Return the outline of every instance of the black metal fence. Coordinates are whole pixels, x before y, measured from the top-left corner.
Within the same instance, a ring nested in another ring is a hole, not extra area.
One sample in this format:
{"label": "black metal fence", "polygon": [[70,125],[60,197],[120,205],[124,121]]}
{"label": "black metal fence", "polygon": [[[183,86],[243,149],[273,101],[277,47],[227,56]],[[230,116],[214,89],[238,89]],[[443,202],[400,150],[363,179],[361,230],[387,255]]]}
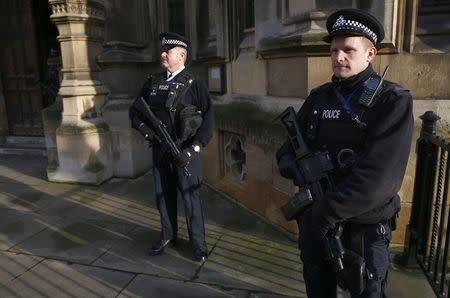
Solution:
{"label": "black metal fence", "polygon": [[421,266],[437,296],[438,297],[450,297],[449,289],[450,275],[449,264],[450,228],[450,218],[448,202],[448,195],[450,168],[449,157],[450,143],[437,135],[435,129],[438,116],[429,111],[420,117],[422,121],[421,135],[416,144],[416,151],[417,155],[414,190],[409,230],[409,238],[405,252],[406,261],[408,265],[416,262]]}

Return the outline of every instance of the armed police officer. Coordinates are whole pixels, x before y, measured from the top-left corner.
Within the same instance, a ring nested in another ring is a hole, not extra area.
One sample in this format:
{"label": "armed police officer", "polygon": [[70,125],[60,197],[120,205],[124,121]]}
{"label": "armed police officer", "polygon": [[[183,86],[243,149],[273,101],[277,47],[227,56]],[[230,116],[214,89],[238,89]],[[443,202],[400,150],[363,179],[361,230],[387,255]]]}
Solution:
{"label": "armed police officer", "polygon": [[[308,297],[336,297],[336,285],[349,289],[352,297],[383,297],[390,258],[388,248],[396,216],[400,208],[399,191],[404,176],[410,150],[413,127],[412,98],[408,91],[396,84],[385,80],[373,70],[371,63],[377,54],[377,47],[384,38],[384,28],[377,19],[365,11],[354,9],[338,10],[329,16],[326,24],[328,32],[325,41],[329,43],[333,75],[330,82],[313,89],[297,114],[298,124],[308,146],[312,151],[321,152],[327,151],[333,165],[334,186],[327,189],[321,199],[316,201],[298,219],[300,233],[299,242],[303,264],[303,273]],[[349,269],[345,283],[329,261],[323,247],[325,236],[338,225],[343,227],[341,238],[345,249],[344,260],[356,254],[358,262],[344,262],[344,270]],[[287,142],[276,152],[281,175],[291,179],[299,176],[296,157],[291,143]],[[302,180],[294,182],[302,187]]]}
{"label": "armed police officer", "polygon": [[[185,213],[189,236],[193,251],[194,258],[198,261],[204,261],[208,255],[205,239],[204,212],[200,194],[200,189],[202,182],[202,151],[212,137],[213,121],[212,103],[206,85],[194,77],[186,70],[185,65],[189,43],[187,39],[176,33],[164,33],[160,35],[161,45],[161,64],[165,71],[155,75],[149,76],[142,89],[138,98],[130,109],[130,116],[132,127],[136,129],[153,145],[153,170],[156,202],[160,214],[161,226],[160,239],[149,249],[149,255],[154,256],[163,253],[165,247],[176,245],[178,228],[177,221],[177,189],[181,193],[184,204]],[[177,155],[170,154],[169,146],[161,141],[161,136],[156,133],[153,123],[146,118],[145,109],[136,104],[139,98],[143,98],[153,114],[162,125],[179,151]]]}

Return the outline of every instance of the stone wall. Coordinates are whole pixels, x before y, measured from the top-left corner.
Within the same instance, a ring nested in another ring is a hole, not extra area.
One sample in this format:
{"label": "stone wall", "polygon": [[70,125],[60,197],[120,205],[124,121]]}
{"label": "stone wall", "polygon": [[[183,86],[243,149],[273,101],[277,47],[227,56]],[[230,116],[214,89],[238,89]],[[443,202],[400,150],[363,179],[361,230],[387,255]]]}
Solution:
{"label": "stone wall", "polygon": [[[296,191],[292,182],[279,176],[274,154],[276,150],[286,137],[282,128],[271,123],[278,113],[291,104],[298,111],[304,100],[297,98],[235,95],[218,97],[215,102],[216,130],[212,141],[205,149],[205,181],[211,186],[228,194],[238,203],[254,211],[282,229],[292,238],[296,238],[298,234],[296,223],[285,221],[279,209]],[[416,160],[415,147],[422,123],[419,117],[428,110],[440,111],[443,119],[438,122],[437,129],[440,135],[450,135],[448,127],[449,119],[450,100],[414,99],[414,111],[415,127],[408,164],[402,187],[399,193],[401,200],[401,210],[398,221],[398,229],[393,233],[393,246],[403,246],[406,234],[406,226],[409,222],[413,192]],[[227,167],[236,163],[243,164],[233,171]],[[229,153],[234,150],[234,155]]]}

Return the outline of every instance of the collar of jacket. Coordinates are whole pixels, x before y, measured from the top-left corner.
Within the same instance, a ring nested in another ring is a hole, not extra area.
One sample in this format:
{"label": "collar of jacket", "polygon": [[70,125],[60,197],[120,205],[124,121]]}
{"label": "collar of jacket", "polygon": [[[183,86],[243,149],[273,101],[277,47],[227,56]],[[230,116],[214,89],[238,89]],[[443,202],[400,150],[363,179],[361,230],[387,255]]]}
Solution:
{"label": "collar of jacket", "polygon": [[355,87],[359,87],[359,84],[363,82],[368,79],[370,75],[374,72],[373,68],[371,64],[369,64],[367,68],[361,72],[351,77],[344,79],[337,78],[337,77],[333,75],[332,78],[332,82],[335,87],[340,91],[344,93],[348,93],[354,90]]}

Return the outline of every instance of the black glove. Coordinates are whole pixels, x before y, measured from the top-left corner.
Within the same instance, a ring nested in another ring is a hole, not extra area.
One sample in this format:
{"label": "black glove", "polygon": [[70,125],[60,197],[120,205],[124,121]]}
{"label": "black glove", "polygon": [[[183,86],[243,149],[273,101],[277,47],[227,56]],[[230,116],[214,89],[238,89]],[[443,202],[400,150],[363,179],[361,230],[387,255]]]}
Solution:
{"label": "black glove", "polygon": [[154,134],[153,130],[149,128],[146,124],[142,122],[138,128],[139,132],[144,136],[147,141],[151,142],[153,139],[155,134]]}
{"label": "black glove", "polygon": [[279,159],[278,164],[279,170],[282,177],[289,179],[293,179],[294,184],[297,186],[301,186],[305,185],[305,182],[296,161],[292,156],[288,155],[284,155]]}
{"label": "black glove", "polygon": [[318,204],[314,204],[311,209],[311,227],[313,231],[312,231],[315,239],[320,240],[324,238],[330,230],[334,228],[335,226],[334,224],[329,222],[323,215],[321,211],[318,207]]}
{"label": "black glove", "polygon": [[190,161],[194,158],[196,153],[193,148],[189,147],[188,147],[181,152],[180,155],[175,158],[175,162],[177,165],[178,166],[182,168],[188,165]]}

